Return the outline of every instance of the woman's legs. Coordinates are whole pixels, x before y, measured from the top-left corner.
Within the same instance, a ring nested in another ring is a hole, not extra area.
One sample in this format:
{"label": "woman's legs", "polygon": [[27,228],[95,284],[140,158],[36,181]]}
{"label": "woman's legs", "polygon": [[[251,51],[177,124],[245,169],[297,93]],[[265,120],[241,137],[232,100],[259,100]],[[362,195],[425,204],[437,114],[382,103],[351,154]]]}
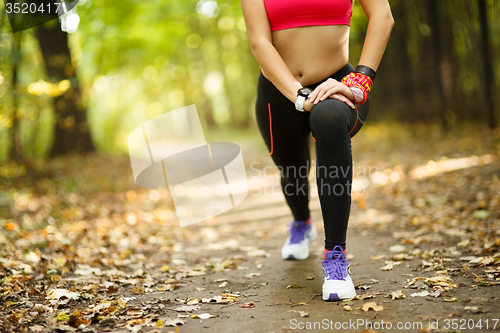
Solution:
{"label": "woman's legs", "polygon": [[[353,173],[351,145],[351,139],[360,129],[368,114],[369,101],[353,110],[346,104],[335,99],[327,99],[314,106],[311,112],[300,112],[295,109],[294,104],[281,94],[274,85],[260,74],[258,82],[258,92],[256,104],[256,115],[260,131],[275,163],[283,171],[281,182],[284,195],[296,221],[306,221],[309,217],[308,201],[309,195],[309,184],[307,178],[310,166],[309,145],[309,134],[311,129],[316,142],[317,170],[317,182],[325,229],[325,249],[332,250],[336,245],[340,245],[345,249],[347,227],[350,211]],[[349,63],[330,77],[339,81],[355,69]],[[312,90],[325,80],[309,86]]]}
{"label": "woman's legs", "polygon": [[[346,234],[350,212],[353,171],[351,143],[351,139],[361,128],[368,115],[370,99],[364,104],[352,109],[345,103],[335,99],[328,98],[314,106],[310,113],[310,125],[315,142],[316,154],[316,172],[318,192],[323,216],[325,235],[325,249],[331,250],[337,245],[341,245],[344,250],[346,246]],[[348,62],[344,67],[329,77],[339,81],[355,69]],[[316,88],[321,82],[308,86],[312,89]]]}
{"label": "woman's legs", "polygon": [[335,99],[328,99],[317,104],[311,111],[310,122],[313,135],[315,139],[317,163],[316,172],[318,192],[322,210],[325,232],[325,249],[332,250],[337,245],[341,245],[345,249],[347,227],[350,213],[351,201],[351,192],[353,176],[353,170],[351,146],[351,139],[359,130],[367,116],[369,102],[357,107],[357,111],[352,109],[345,103]]}
{"label": "woman's legs", "polygon": [[[289,258],[304,259],[309,255],[308,240],[315,236],[315,228],[303,221],[309,218],[308,202],[309,192],[308,176],[310,164],[309,147],[309,134],[311,130],[316,144],[318,192],[323,215],[325,232],[325,250],[322,265],[325,275],[325,280],[322,291],[324,300],[338,300],[355,297],[356,293],[349,271],[349,263],[345,256],[346,234],[350,211],[353,174],[351,143],[351,138],[358,132],[367,116],[369,108],[369,101],[353,110],[345,103],[335,99],[327,99],[314,106],[310,112],[300,112],[294,109],[294,105],[277,90],[274,85],[260,74],[259,79],[256,112],[259,127],[273,159],[282,172],[282,189],[296,221],[292,224],[291,234],[282,250],[282,258]],[[354,69],[349,63],[330,77],[339,81]],[[321,82],[308,86],[314,90]],[[300,247],[300,251],[295,251],[292,247]],[[283,255],[289,252],[290,256]]]}
{"label": "woman's legs", "polygon": [[[346,232],[350,213],[353,172],[351,145],[351,138],[358,132],[367,116],[369,107],[369,101],[353,110],[345,103],[335,99],[326,99],[313,107],[310,116],[310,124],[316,144],[317,166],[316,170],[318,191],[322,210],[325,232],[325,245],[324,258],[322,265],[325,276],[325,280],[322,288],[323,300],[335,301],[354,297],[356,293],[349,271],[349,262],[345,256]],[[354,69],[348,63],[343,69],[331,76],[339,81]]]}

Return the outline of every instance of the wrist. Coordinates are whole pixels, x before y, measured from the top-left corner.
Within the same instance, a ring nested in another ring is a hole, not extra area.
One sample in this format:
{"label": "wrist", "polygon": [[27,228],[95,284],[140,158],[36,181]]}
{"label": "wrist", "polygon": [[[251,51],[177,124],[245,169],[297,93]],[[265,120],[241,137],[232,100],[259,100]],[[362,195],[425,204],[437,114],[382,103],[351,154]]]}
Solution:
{"label": "wrist", "polygon": [[351,92],[353,96],[356,103],[360,105],[365,103],[367,101],[368,95],[373,86],[373,82],[370,77],[362,73],[351,72],[343,78],[341,82],[347,86]]}
{"label": "wrist", "polygon": [[344,82],[345,89],[342,90],[345,90],[341,93],[348,98],[353,101],[356,101],[355,96],[355,94],[353,90],[351,89],[352,87],[345,85],[345,83]]}
{"label": "wrist", "polygon": [[309,97],[309,96],[312,92],[311,88],[306,87],[298,89],[297,94],[297,98],[295,104],[295,109],[301,112],[307,111],[304,107],[305,104]]}
{"label": "wrist", "polygon": [[295,81],[288,92],[287,98],[294,103],[296,103],[297,97],[297,91],[303,87],[300,82],[296,81]]}

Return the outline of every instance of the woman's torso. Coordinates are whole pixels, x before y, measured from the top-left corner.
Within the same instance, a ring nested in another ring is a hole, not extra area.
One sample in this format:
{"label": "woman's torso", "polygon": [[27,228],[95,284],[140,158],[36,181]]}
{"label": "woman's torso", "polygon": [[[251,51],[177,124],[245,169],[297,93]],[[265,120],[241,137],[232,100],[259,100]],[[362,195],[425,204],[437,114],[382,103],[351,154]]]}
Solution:
{"label": "woman's torso", "polygon": [[[348,50],[349,26],[345,24],[337,25],[320,25],[296,27],[272,31],[272,42],[274,46],[295,78],[304,86],[318,82],[341,69],[348,61]],[[339,1],[348,1],[350,6],[350,0],[336,0]]]}

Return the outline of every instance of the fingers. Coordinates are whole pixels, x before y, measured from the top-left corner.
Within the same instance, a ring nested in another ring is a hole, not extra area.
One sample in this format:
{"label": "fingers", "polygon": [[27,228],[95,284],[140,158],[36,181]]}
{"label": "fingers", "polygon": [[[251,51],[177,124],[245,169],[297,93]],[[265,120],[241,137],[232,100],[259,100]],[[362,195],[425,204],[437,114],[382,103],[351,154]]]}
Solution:
{"label": "fingers", "polygon": [[355,105],[353,101],[344,94],[352,94],[348,87],[343,84],[335,79],[329,78],[329,79],[317,86],[314,90],[309,96],[308,101],[314,104],[316,104],[328,98],[333,98],[341,101],[345,103],[350,107],[354,109]]}
{"label": "fingers", "polygon": [[310,112],[312,108],[315,104],[311,103],[309,100],[306,100],[304,104],[304,110]]}
{"label": "fingers", "polygon": [[330,95],[329,98],[333,98],[341,101],[345,103],[350,107],[353,109],[355,109],[355,105],[354,102],[345,96],[341,94],[332,94],[334,95]]}
{"label": "fingers", "polygon": [[321,101],[326,99],[327,98],[332,94],[337,93],[341,91],[343,87],[340,86],[341,83],[335,79],[329,78],[329,79],[317,86],[314,90],[309,96],[309,100],[313,103],[316,104]]}

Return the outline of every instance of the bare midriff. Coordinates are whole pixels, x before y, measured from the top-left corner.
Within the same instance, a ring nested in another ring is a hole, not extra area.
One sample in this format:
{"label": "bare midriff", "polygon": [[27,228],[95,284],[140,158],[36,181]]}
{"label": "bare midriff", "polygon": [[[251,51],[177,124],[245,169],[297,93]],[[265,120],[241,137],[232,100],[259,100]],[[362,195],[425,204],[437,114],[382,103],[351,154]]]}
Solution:
{"label": "bare midriff", "polygon": [[[327,26],[308,26],[272,31],[272,41],[274,46],[295,78],[304,86],[316,83],[326,78],[344,67],[348,61],[349,52],[348,47],[348,42],[350,27],[347,25],[331,25]],[[262,71],[263,75],[266,76],[266,72]]]}

